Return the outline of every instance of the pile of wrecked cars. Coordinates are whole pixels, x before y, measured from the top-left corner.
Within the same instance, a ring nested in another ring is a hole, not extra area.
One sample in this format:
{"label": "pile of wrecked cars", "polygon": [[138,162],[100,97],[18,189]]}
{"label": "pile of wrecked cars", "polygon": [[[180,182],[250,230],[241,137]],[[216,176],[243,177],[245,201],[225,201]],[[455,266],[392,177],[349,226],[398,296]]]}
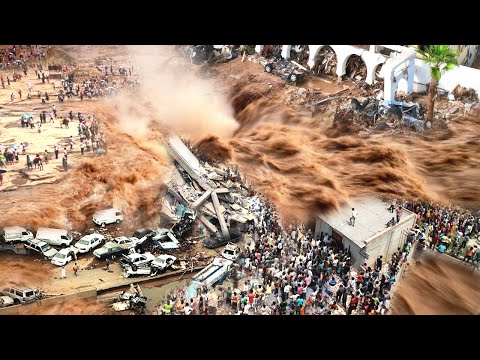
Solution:
{"label": "pile of wrecked cars", "polygon": [[118,297],[113,304],[112,308],[115,311],[133,310],[137,314],[144,314],[146,310],[147,297],[143,293],[139,285],[137,284],[130,284],[130,291],[127,292],[123,291],[120,293]]}

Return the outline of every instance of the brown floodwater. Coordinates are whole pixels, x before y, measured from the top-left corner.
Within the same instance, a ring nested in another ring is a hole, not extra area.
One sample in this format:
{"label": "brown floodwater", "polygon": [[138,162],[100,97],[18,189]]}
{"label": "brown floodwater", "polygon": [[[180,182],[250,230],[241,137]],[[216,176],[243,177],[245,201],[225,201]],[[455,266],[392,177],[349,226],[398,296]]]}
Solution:
{"label": "brown floodwater", "polygon": [[[122,98],[109,104],[88,102],[89,112],[95,113],[102,124],[109,143],[108,154],[94,159],[84,160],[63,179],[55,184],[23,188],[10,192],[0,192],[0,227],[17,224],[35,228],[42,226],[63,226],[78,230],[91,226],[91,215],[97,209],[109,206],[121,207],[127,222],[133,226],[148,226],[157,223],[169,160],[161,148],[163,132],[172,130],[197,142],[201,153],[207,157],[236,162],[250,183],[274,203],[283,217],[307,219],[317,213],[334,209],[350,199],[373,192],[396,198],[419,198],[448,204],[452,202],[471,207],[478,207],[480,203],[480,157],[480,118],[463,115],[446,128],[422,136],[382,135],[360,138],[350,132],[344,133],[328,128],[331,119],[313,119],[286,106],[281,98],[268,98],[248,84],[238,83],[233,86],[228,99],[217,98],[212,89],[199,96],[197,92],[208,85],[197,83],[183,73],[178,76],[168,73],[156,78],[159,71],[170,71],[166,63],[148,61],[157,66],[144,73],[149,88],[137,98]],[[455,300],[455,291],[443,293]]]}
{"label": "brown floodwater", "polygon": [[392,301],[392,314],[397,315],[413,314],[432,315],[455,315],[480,314],[480,272],[448,256],[431,251],[427,251],[422,254],[416,263],[404,277]]}

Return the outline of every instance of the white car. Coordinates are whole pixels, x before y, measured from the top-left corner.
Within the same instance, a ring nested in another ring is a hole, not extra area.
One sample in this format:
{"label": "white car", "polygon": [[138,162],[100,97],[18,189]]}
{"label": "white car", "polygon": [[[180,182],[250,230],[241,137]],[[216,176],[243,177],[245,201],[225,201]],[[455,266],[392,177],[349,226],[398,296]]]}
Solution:
{"label": "white car", "polygon": [[123,216],[120,210],[113,208],[108,208],[110,209],[106,209],[98,211],[93,214],[93,222],[98,225],[103,227],[108,224],[115,223],[119,224],[123,220]]}
{"label": "white car", "polygon": [[86,235],[81,238],[74,246],[78,249],[80,253],[86,253],[92,250],[98,246],[103,242],[105,237],[100,234],[95,233],[87,235]]}
{"label": "white car", "polygon": [[122,236],[115,238],[111,241],[114,243],[120,246],[125,249],[129,249],[134,247],[137,245],[136,241],[133,240],[135,239],[128,238],[125,236]]}
{"label": "white car", "polygon": [[240,251],[239,246],[234,243],[229,242],[225,247],[221,255],[226,259],[229,260],[233,261],[239,257]]}
{"label": "white car", "polygon": [[128,278],[133,275],[143,275],[154,276],[158,273],[156,269],[151,267],[147,264],[142,265],[138,266],[128,264],[122,267],[122,275],[126,278]]}
{"label": "white car", "polygon": [[69,262],[75,259],[76,261],[77,257],[78,249],[74,247],[69,247],[71,248],[66,248],[62,249],[52,258],[51,263],[58,266],[63,266],[67,264]]}
{"label": "white car", "polygon": [[176,249],[180,247],[180,243],[179,242],[175,237],[172,231],[168,230],[165,232],[166,229],[159,229],[161,230],[157,231],[157,235],[153,237],[153,240],[158,246],[164,250],[171,249]]}
{"label": "white car", "polygon": [[3,307],[11,306],[15,304],[14,299],[9,296],[0,296],[0,308]]}
{"label": "white car", "polygon": [[164,270],[173,265],[177,258],[174,256],[163,254],[159,256],[153,261],[152,260],[151,266],[156,269],[161,271]]}
{"label": "white car", "polygon": [[127,255],[123,255],[121,260],[120,261],[120,265],[124,265],[128,264],[136,266],[147,264],[148,264],[154,260],[155,260],[155,256],[153,254],[149,253],[140,254],[136,253],[135,253]]}

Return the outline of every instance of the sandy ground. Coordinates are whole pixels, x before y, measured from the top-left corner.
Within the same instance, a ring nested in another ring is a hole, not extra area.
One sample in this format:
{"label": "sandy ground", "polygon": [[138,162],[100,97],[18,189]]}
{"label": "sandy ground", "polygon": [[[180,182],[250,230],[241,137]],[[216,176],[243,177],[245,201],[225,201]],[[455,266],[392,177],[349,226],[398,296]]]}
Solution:
{"label": "sandy ground", "polygon": [[76,262],[79,267],[78,276],[74,276],[73,270],[74,262],[68,263],[65,267],[67,271],[67,279],[60,279],[61,273],[61,267],[55,266],[48,260],[40,259],[34,256],[14,255],[9,255],[1,253],[0,256],[1,267],[0,282],[1,286],[15,285],[41,289],[47,294],[54,295],[61,295],[73,293],[82,290],[82,288],[99,285],[106,282],[124,279],[121,273],[121,269],[118,263],[111,263],[107,272],[104,268],[105,266],[105,261],[99,261],[90,254],[81,256]]}
{"label": "sandy ground", "polygon": [[[66,99],[63,103],[59,102],[52,84],[43,84],[35,75],[34,69],[28,69],[27,76],[16,82],[11,81],[10,86],[5,82],[6,89],[0,89],[0,145],[9,146],[13,144],[18,145],[19,155],[19,162],[12,165],[7,165],[7,171],[4,175],[4,182],[0,189],[0,191],[11,189],[16,186],[29,185],[33,183],[53,182],[61,178],[64,173],[62,165],[62,153],[65,146],[69,154],[69,165],[73,167],[81,156],[79,146],[78,127],[78,119],[70,123],[68,129],[60,128],[60,119],[67,116],[70,110],[76,115],[78,111],[83,112],[88,109],[87,102],[93,103],[97,100],[86,100],[82,101],[78,99],[70,100]],[[49,163],[44,165],[44,170],[27,170],[26,156],[22,154],[20,143],[27,142],[26,154],[30,154],[32,161],[36,153],[42,153],[47,150],[49,154]],[[47,123],[42,124],[42,132],[38,134],[37,127],[33,129],[21,127],[20,116],[26,113],[33,113],[35,124],[39,119],[39,115],[43,110],[47,111]],[[39,90],[44,98],[45,91],[49,93],[50,99],[45,105],[36,95]],[[49,114],[52,110],[52,105],[56,106],[58,119],[51,123]],[[54,144],[59,145],[61,151],[58,160],[54,159]],[[26,83],[32,84],[32,99],[28,100],[26,98],[28,91]],[[68,137],[73,135],[75,143],[72,151],[68,143]],[[16,97],[14,101],[10,101],[10,95],[13,91]],[[22,90],[22,99],[19,98],[18,90]],[[86,153],[85,157],[94,156],[93,153]],[[60,84],[56,79],[57,92]],[[2,72],[5,78],[8,73]]]}

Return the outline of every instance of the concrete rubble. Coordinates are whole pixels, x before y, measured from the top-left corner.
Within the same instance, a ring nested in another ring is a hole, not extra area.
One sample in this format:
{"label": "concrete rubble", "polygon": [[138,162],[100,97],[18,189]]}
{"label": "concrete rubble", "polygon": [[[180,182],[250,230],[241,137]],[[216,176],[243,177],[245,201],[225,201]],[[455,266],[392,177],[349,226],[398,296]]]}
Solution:
{"label": "concrete rubble", "polygon": [[[198,222],[202,223],[208,232],[205,236],[213,234],[221,234],[224,239],[229,240],[229,230],[233,227],[242,228],[245,223],[253,220],[253,216],[248,209],[248,190],[239,181],[239,175],[224,165],[220,168],[205,162],[201,163],[177,136],[171,135],[167,140],[167,151],[175,159],[178,171],[172,175],[172,179],[169,183],[168,194],[174,194],[175,201],[169,205],[170,213],[175,213],[174,209],[181,204],[189,209],[196,210]],[[187,183],[181,173],[182,169],[190,177],[191,182]]]}

